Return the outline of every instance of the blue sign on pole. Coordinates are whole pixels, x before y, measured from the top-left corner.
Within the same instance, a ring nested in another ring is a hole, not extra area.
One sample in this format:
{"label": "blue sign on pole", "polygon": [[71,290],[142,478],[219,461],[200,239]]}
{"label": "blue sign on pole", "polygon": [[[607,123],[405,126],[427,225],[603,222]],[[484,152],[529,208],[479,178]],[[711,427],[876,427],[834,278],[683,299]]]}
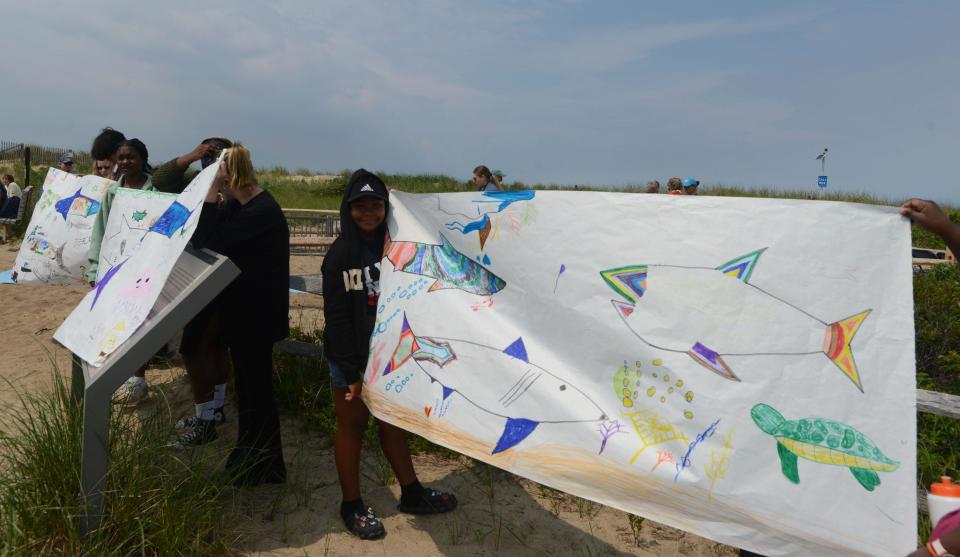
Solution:
{"label": "blue sign on pole", "polygon": [[828,177],[826,175],[822,175],[818,177],[818,186],[821,188],[826,188],[827,186]]}

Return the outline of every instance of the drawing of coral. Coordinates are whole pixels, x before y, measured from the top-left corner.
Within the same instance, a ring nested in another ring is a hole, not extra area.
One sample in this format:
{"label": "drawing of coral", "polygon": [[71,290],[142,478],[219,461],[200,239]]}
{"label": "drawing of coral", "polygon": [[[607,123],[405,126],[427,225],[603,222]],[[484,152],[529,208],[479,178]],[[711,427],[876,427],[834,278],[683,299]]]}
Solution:
{"label": "drawing of coral", "polygon": [[[861,311],[835,322],[827,322],[748,282],[766,247],[729,261],[717,267],[696,267],[655,264],[633,265],[600,271],[601,278],[627,301],[612,300],[613,306],[626,325],[639,339],[653,348],[687,355],[701,365],[727,379],[739,381],[724,357],[792,356],[825,355],[862,392],[862,382],[851,348],[851,342],[871,310]],[[686,316],[682,333],[678,335],[676,327],[662,327],[660,323],[674,323]]]}
{"label": "drawing of coral", "polygon": [[[625,360],[624,365],[618,368],[613,380],[613,386],[615,394],[625,408],[629,409],[639,407],[645,400],[650,401],[658,400],[662,404],[679,397],[688,404],[692,403],[694,399],[694,391],[685,388],[685,382],[664,365],[661,359],[655,358],[644,372],[640,360],[635,361],[635,367],[631,367]],[[683,414],[686,419],[694,419],[694,414],[690,409],[684,409]]]}
{"label": "drawing of coral", "polygon": [[[401,332],[396,348],[382,373],[385,377],[412,360],[431,381],[441,386],[444,401],[455,394],[494,419],[504,420],[502,432],[491,454],[497,454],[516,446],[528,437],[542,424],[601,423],[608,419],[606,413],[587,395],[573,384],[530,361],[522,338],[517,339],[505,348],[497,348],[466,340],[415,335],[405,315]],[[478,388],[477,377],[468,372],[478,364],[491,361],[497,362],[487,367],[482,387]],[[491,386],[504,386],[499,389]]]}
{"label": "drawing of coral", "polygon": [[751,408],[751,417],[761,430],[775,438],[782,471],[788,480],[796,484],[800,483],[797,456],[814,462],[848,467],[855,478],[867,491],[872,491],[881,483],[877,471],[891,472],[897,469],[900,463],[885,456],[873,442],[856,429],[842,423],[822,418],[788,420],[771,406],[761,403]]}
{"label": "drawing of coral", "polygon": [[634,463],[643,451],[649,447],[673,441],[680,441],[687,445],[689,442],[685,434],[668,421],[660,416],[655,410],[644,409],[635,412],[622,414],[630,419],[632,425],[643,443],[641,447],[631,458],[628,462]]}

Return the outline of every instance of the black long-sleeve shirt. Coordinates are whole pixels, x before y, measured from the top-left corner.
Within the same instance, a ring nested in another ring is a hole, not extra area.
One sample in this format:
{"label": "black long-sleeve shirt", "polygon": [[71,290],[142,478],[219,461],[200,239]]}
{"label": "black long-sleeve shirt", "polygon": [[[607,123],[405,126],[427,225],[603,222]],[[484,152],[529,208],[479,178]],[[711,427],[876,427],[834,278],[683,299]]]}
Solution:
{"label": "black long-sleeve shirt", "polygon": [[268,192],[263,191],[244,205],[232,199],[219,208],[214,202],[204,204],[192,242],[195,248],[208,248],[228,257],[241,270],[241,275],[231,283],[218,299],[227,337],[232,341],[258,340],[275,342],[289,336],[288,310],[289,306],[289,230],[280,206]]}

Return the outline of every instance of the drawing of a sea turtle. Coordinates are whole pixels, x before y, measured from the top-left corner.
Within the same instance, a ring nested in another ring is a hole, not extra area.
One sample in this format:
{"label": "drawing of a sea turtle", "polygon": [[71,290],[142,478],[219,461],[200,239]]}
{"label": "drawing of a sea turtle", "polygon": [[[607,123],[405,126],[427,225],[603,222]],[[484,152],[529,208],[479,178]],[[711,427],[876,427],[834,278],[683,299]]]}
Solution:
{"label": "drawing of a sea turtle", "polygon": [[866,490],[871,491],[881,483],[877,471],[889,472],[897,469],[900,463],[885,456],[872,441],[855,429],[842,423],[822,418],[787,420],[776,410],[767,404],[759,403],[751,408],[751,415],[758,428],[776,439],[782,472],[792,483],[799,484],[797,457],[821,463],[848,467],[856,479]]}

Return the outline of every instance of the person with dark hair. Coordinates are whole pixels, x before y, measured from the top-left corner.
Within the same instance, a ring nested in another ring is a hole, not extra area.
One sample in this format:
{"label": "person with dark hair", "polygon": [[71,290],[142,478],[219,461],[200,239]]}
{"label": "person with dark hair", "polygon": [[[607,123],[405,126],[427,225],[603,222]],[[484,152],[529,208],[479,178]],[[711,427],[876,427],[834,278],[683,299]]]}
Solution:
{"label": "person with dark hair", "polygon": [[681,179],[677,177],[673,177],[668,180],[667,185],[669,195],[683,195],[683,183]]}
{"label": "person with dark hair", "polygon": [[158,191],[173,193],[181,193],[195,176],[197,172],[188,172],[189,167],[195,162],[199,161],[202,168],[206,168],[217,160],[222,150],[232,147],[233,143],[229,139],[218,136],[213,136],[205,139],[190,152],[179,157],[172,159],[156,168],[153,174],[153,183]]}
{"label": "person with dark hair", "polygon": [[[227,469],[236,485],[257,485],[263,483],[283,483],[286,479],[286,470],[283,458],[279,417],[272,390],[274,343],[289,335],[289,229],[281,208],[275,199],[257,184],[249,151],[241,144],[228,149],[206,198],[192,240],[196,248],[208,248],[226,256],[240,269],[241,273],[220,296],[219,315],[223,337],[232,357],[238,401],[238,442],[226,461]],[[218,207],[218,193],[226,200]]]}
{"label": "person with dark hair", "polygon": [[[186,430],[177,439],[174,446],[181,448],[205,444],[218,438],[214,425],[224,422],[226,416],[224,409],[230,364],[222,333],[223,325],[220,320],[217,308],[219,300],[215,300],[199,312],[184,328],[179,350],[184,359],[185,368],[192,387],[196,414],[177,420],[176,427]],[[212,136],[203,140],[190,152],[156,167],[152,177],[153,186],[159,191],[171,193],[181,193],[198,173],[189,167],[198,160],[202,169],[216,162],[222,150],[232,147],[234,142],[224,137]]]}
{"label": "person with dark hair", "polygon": [[[119,179],[108,188],[101,200],[101,206],[93,226],[88,257],[88,264],[84,278],[93,287],[97,278],[100,253],[103,236],[109,217],[113,200],[119,187],[123,187],[148,191],[155,191],[150,175],[145,172],[148,161],[148,151],[144,143],[138,139],[128,139],[120,143],[116,152],[117,171]],[[114,400],[119,403],[135,406],[145,399],[148,393],[148,388],[145,379],[145,367],[142,367],[118,390]]]}
{"label": "person with dark hair", "polygon": [[2,192],[2,203],[0,203],[0,218],[16,218],[21,200],[22,192],[19,186],[16,184],[12,175],[9,174],[2,176],[3,187],[0,187],[0,192]]}
{"label": "person with dark hair", "polygon": [[[385,184],[373,173],[360,168],[350,178],[340,207],[342,233],[331,246],[322,264],[325,329],[324,343],[334,395],[336,422],[334,445],[335,459],[342,495],[340,513],[348,531],[363,539],[378,539],[387,533],[374,510],[363,505],[360,488],[360,450],[370,413],[360,396],[363,384],[362,376],[367,364],[370,340],[375,322],[379,295],[379,269],[387,234],[386,218],[389,207],[389,195]],[[392,424],[378,421],[380,445],[397,478],[401,492],[399,511],[413,514],[441,513],[453,510],[458,504],[455,496],[422,486],[419,482],[412,463],[405,432]]]}
{"label": "person with dark hair", "polygon": [[499,181],[485,165],[478,165],[473,172],[474,176],[473,180],[479,191],[500,191],[501,189]]}
{"label": "person with dark hair", "polygon": [[651,180],[646,183],[645,193],[651,193],[656,194],[660,192],[660,185],[659,181],[655,180]]}
{"label": "person with dark hair", "polygon": [[94,139],[91,148],[91,156],[93,159],[93,172],[95,175],[111,179],[116,178],[116,153],[119,147],[126,139],[124,134],[110,127],[105,127],[101,131]]}

